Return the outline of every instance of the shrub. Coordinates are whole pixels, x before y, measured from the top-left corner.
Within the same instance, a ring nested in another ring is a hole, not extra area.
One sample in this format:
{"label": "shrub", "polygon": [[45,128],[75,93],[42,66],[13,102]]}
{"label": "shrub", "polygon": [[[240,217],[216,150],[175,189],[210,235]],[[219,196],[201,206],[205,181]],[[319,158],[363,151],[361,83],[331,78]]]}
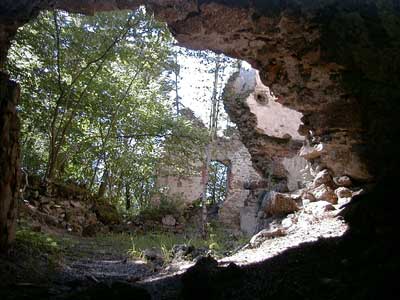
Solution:
{"label": "shrub", "polygon": [[176,198],[172,199],[166,196],[161,196],[159,204],[150,204],[142,208],[139,212],[138,217],[142,220],[146,221],[147,220],[151,221],[160,222],[163,217],[167,215],[172,215],[177,220],[182,221],[184,208],[184,203],[182,199]]}

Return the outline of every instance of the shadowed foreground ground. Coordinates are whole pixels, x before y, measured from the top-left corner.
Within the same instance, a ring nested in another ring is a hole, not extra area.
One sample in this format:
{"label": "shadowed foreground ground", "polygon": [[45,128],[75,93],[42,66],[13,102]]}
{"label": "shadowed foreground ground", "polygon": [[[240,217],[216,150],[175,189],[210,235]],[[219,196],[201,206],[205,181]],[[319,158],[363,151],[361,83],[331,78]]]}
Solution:
{"label": "shadowed foreground ground", "polygon": [[387,296],[394,300],[399,290],[398,280],[400,260],[393,242],[384,237],[371,239],[364,236],[349,233],[341,238],[320,239],[316,242],[304,244],[288,250],[281,254],[263,262],[241,267],[232,264],[225,268],[217,267],[217,262],[210,258],[205,258],[201,260],[184,274],[151,282],[133,284],[126,282],[110,282],[96,283],[89,279],[77,283],[71,282],[63,291],[61,287],[35,286],[16,286],[0,292],[1,299],[115,299],[119,297],[133,299],[382,299]]}
{"label": "shadowed foreground ground", "polygon": [[[345,218],[349,221],[350,230],[341,237],[329,238],[322,238],[316,241],[302,244],[287,250],[278,255],[257,263],[240,266],[233,264],[219,268],[217,261],[209,257],[200,260],[184,274],[152,280],[139,278],[122,281],[116,278],[98,283],[90,277],[83,277],[69,281],[64,278],[56,284],[57,278],[42,281],[42,285],[3,285],[7,270],[2,268],[0,299],[211,299],[388,299],[397,299],[400,291],[400,286],[398,282],[400,261],[396,244],[398,237],[398,203],[394,194],[385,186],[369,195],[360,197],[344,211]],[[378,194],[393,201],[379,202],[375,201]],[[364,214],[358,214],[361,209]]]}

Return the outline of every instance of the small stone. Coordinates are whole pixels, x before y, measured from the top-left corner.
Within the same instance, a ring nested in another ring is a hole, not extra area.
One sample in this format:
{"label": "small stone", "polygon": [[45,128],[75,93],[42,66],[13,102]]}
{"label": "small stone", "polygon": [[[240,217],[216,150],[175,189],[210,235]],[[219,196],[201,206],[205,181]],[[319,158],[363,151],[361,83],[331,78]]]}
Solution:
{"label": "small stone", "polygon": [[303,201],[303,205],[304,203],[304,201],[307,200],[310,202],[312,202],[316,201],[315,197],[314,196],[311,192],[307,191],[303,192],[303,193],[301,197]]}
{"label": "small stone", "polygon": [[350,197],[346,197],[348,198],[340,198],[338,199],[338,203],[339,207],[349,203],[350,202],[352,198]]}
{"label": "small stone", "polygon": [[80,202],[79,201],[75,201],[71,200],[70,203],[72,207],[77,208],[82,208],[82,206]]}
{"label": "small stone", "polygon": [[351,199],[352,195],[352,191],[349,189],[345,187],[340,187],[335,190],[335,194],[336,194],[338,198],[346,198],[350,197]]}
{"label": "small stone", "polygon": [[41,204],[46,204],[50,203],[50,198],[42,196],[39,200]]}
{"label": "small stone", "polygon": [[255,247],[259,246],[262,242],[268,239],[285,236],[286,235],[286,231],[280,228],[276,229],[266,229],[262,230],[252,237],[249,243],[251,247]]}
{"label": "small stone", "polygon": [[340,187],[348,187],[352,185],[352,183],[351,179],[347,176],[341,176],[337,177],[334,177],[333,180],[336,185]]}
{"label": "small stone", "polygon": [[167,215],[162,218],[162,224],[165,226],[175,226],[176,224],[176,219],[171,215]]}
{"label": "small stone", "polygon": [[163,255],[160,249],[153,247],[154,248],[145,249],[143,252],[143,256],[146,260],[154,263],[161,264],[163,263]]}

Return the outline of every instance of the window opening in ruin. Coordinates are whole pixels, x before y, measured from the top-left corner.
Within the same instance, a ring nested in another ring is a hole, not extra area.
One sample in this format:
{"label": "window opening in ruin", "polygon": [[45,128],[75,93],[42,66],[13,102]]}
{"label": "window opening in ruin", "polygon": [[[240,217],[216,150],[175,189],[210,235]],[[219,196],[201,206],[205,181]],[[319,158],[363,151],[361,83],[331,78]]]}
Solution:
{"label": "window opening in ruin", "polygon": [[207,189],[207,196],[208,202],[210,206],[217,205],[221,204],[226,198],[228,190],[228,181],[229,165],[223,163],[219,161],[211,161],[209,167],[209,179]]}

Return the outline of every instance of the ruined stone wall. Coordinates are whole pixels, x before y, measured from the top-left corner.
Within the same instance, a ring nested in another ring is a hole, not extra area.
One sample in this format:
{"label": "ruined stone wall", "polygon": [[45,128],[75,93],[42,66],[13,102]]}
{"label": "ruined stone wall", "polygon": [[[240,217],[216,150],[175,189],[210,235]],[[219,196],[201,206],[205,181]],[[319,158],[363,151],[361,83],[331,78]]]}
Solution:
{"label": "ruined stone wall", "polygon": [[201,170],[202,162],[198,162],[196,163],[198,171],[195,175],[177,176],[169,173],[170,170],[163,170],[163,173],[158,175],[156,184],[159,189],[170,199],[181,200],[186,204],[190,204],[197,200],[201,198],[203,187],[202,181]]}
{"label": "ruined stone wall", "polygon": [[248,151],[241,141],[239,135],[235,135],[230,138],[218,139],[213,146],[211,153],[212,160],[217,160],[221,162],[229,163],[230,170],[228,176],[228,188],[226,198],[219,211],[219,220],[231,228],[236,229],[240,229],[240,210],[244,205],[244,203],[250,192],[247,186],[252,183],[257,183],[263,180],[262,178],[252,166],[251,157]]}
{"label": "ruined stone wall", "polygon": [[[228,175],[227,173],[228,186],[226,198],[219,211],[219,220],[231,228],[239,228],[240,220],[240,208],[243,207],[245,199],[248,197],[249,191],[246,187],[250,183],[262,180],[261,176],[256,172],[252,166],[250,155],[237,134],[235,134],[231,137],[227,138],[218,138],[211,147],[211,160],[220,162],[228,166]],[[157,186],[165,191],[165,194],[172,199],[182,199],[185,203],[189,204],[201,198],[203,190],[202,171],[202,160],[194,163],[198,168],[194,175],[182,176],[167,175],[166,170],[164,170],[163,175],[158,177],[157,182]],[[174,170],[170,170],[172,174]]]}

